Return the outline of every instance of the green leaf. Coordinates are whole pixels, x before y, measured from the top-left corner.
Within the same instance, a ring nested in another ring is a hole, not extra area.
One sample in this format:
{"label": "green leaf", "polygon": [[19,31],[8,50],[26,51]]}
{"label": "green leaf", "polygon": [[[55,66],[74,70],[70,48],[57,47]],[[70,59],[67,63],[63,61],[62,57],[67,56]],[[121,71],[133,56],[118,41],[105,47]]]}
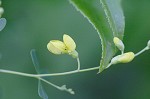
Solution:
{"label": "green leaf", "polygon": [[4,18],[0,18],[0,30],[1,32],[4,28],[6,24],[6,19]]}
{"label": "green leaf", "polygon": [[31,58],[34,66],[37,73],[40,74],[41,72],[40,73],[40,68],[39,61],[38,61],[35,49],[32,49],[30,52]]}
{"label": "green leaf", "polygon": [[40,80],[39,79],[38,86],[38,93],[40,97],[44,99],[48,99],[48,97],[44,89]]}
{"label": "green leaf", "polygon": [[[38,74],[42,73],[40,68],[39,61],[38,61],[35,49],[32,49],[30,52],[30,53],[32,60],[34,66],[36,71]],[[38,92],[39,96],[43,99],[48,99],[48,96],[45,91],[40,80],[38,82]]]}
{"label": "green leaf", "polygon": [[79,11],[80,11],[83,16],[88,19],[88,20],[97,31],[101,40],[102,46],[102,57],[101,59],[99,72],[102,72],[107,66],[114,55],[116,54],[117,50],[113,42],[113,39],[115,36],[121,38],[119,39],[123,39],[124,29],[125,25],[123,12],[121,7],[120,0],[84,0],[70,0],[71,4]]}

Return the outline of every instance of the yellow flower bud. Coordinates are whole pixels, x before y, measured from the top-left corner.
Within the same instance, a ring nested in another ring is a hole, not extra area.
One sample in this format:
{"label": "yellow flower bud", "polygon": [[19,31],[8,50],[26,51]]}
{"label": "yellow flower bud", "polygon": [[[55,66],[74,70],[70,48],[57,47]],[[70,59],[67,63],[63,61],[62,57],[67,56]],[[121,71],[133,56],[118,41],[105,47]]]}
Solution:
{"label": "yellow flower bud", "polygon": [[118,61],[122,63],[126,63],[131,62],[134,58],[135,56],[133,52],[128,52],[122,55],[121,56],[118,60]]}
{"label": "yellow flower bud", "polygon": [[66,47],[64,43],[58,40],[53,40],[51,41],[47,44],[47,46],[48,50],[54,54],[60,54],[65,53],[67,48]]}
{"label": "yellow flower bud", "polygon": [[113,42],[114,40],[115,47],[116,45],[118,49],[122,51],[124,51],[124,45],[122,41],[117,37],[114,37]]}
{"label": "yellow flower bud", "polygon": [[122,63],[126,63],[131,62],[134,58],[135,56],[133,52],[128,52],[126,53],[125,53],[121,55],[119,55],[113,58],[111,61],[112,64]]}

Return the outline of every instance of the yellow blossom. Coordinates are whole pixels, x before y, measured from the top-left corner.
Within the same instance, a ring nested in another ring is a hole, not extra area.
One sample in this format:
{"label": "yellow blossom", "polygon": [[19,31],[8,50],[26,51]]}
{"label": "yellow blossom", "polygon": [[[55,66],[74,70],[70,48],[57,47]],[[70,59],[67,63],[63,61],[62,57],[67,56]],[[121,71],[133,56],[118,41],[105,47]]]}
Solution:
{"label": "yellow blossom", "polygon": [[135,56],[133,52],[128,52],[126,53],[125,53],[121,55],[119,55],[113,58],[111,61],[112,64],[122,63],[126,63],[131,62],[134,58]]}
{"label": "yellow blossom", "polygon": [[48,50],[54,54],[65,54],[65,53],[70,55],[75,58],[79,57],[78,56],[78,54],[76,50],[74,49],[76,49],[76,45],[73,39],[68,35],[64,34],[63,37],[63,42],[58,40],[51,40],[47,45]]}

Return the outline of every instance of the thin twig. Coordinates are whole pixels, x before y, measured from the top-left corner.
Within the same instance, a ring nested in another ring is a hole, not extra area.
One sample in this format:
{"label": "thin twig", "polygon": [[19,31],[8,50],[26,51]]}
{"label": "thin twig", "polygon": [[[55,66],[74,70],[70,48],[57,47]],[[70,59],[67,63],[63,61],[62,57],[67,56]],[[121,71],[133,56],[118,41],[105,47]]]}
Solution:
{"label": "thin twig", "polygon": [[67,72],[58,73],[46,74],[31,74],[19,72],[8,70],[0,69],[0,72],[3,73],[11,74],[23,76],[30,77],[34,77],[35,78],[40,77],[53,76],[58,76],[72,74],[81,72],[85,72],[99,69],[99,65],[98,67],[89,68],[80,70],[75,70]]}
{"label": "thin twig", "polygon": [[77,60],[78,66],[77,70],[79,71],[80,69],[80,60],[78,56]]}
{"label": "thin twig", "polygon": [[141,54],[147,50],[149,50],[149,47],[148,46],[146,47],[137,53],[136,52],[135,57]]}

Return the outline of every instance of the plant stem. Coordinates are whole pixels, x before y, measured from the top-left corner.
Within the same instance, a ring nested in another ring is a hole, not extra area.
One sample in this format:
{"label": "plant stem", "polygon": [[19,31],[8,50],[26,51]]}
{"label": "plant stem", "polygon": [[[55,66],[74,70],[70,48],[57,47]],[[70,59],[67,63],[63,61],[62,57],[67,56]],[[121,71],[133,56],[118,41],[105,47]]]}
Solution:
{"label": "plant stem", "polygon": [[122,53],[120,54],[124,54],[124,50],[120,52]]}
{"label": "plant stem", "polygon": [[[46,74],[31,74],[19,72],[8,70],[0,69],[1,74],[2,73],[5,73],[17,75],[23,76],[36,78],[40,77],[53,76],[59,76],[72,74],[77,73],[90,71],[99,69],[99,66],[91,68],[83,69],[80,70],[80,61],[78,57],[77,59],[78,65],[78,69],[76,70],[71,71],[67,72],[58,73]],[[140,51],[139,52],[135,54],[135,57],[141,54],[147,50],[149,50],[149,47],[146,47]],[[107,69],[111,64],[111,63],[106,67]]]}
{"label": "plant stem", "polygon": [[106,68],[106,69],[109,68],[112,64],[113,63],[109,63],[107,67]]}
{"label": "plant stem", "polygon": [[137,53],[136,52],[135,57],[141,54],[147,50],[149,50],[149,47],[147,45],[146,47]]}
{"label": "plant stem", "polygon": [[36,78],[40,77],[53,76],[58,76],[65,75],[72,74],[80,72],[85,72],[99,69],[99,65],[98,67],[88,68],[89,69],[75,70],[67,72],[58,73],[46,74],[31,74],[19,72],[8,70],[0,69],[0,72],[3,73],[11,74],[23,76]]}
{"label": "plant stem", "polygon": [[65,91],[71,94],[75,94],[75,93],[72,89],[68,88],[67,90],[66,85],[60,86],[57,85],[52,83],[53,82],[50,82],[40,77],[38,79],[56,88],[61,91]]}
{"label": "plant stem", "polygon": [[0,69],[0,72],[5,73],[17,75],[21,76],[30,77],[36,78],[54,87],[58,89],[59,90],[64,91],[66,91],[70,93],[67,89],[63,90],[61,89],[63,88],[55,84],[53,84],[53,83],[46,80],[40,77],[35,76],[35,74],[30,74],[18,72],[8,70],[4,70]]}
{"label": "plant stem", "polygon": [[21,76],[30,77],[34,77],[35,78],[36,77],[35,74],[31,74],[19,72],[8,70],[0,69],[0,72],[3,73],[12,74]]}
{"label": "plant stem", "polygon": [[67,75],[77,73],[90,71],[99,69],[99,66],[97,67],[90,68],[86,69],[76,70],[67,72],[57,73],[45,74],[41,74],[35,76],[40,77],[52,76],[56,76]]}
{"label": "plant stem", "polygon": [[38,79],[54,87],[60,90],[61,90],[61,86],[60,88],[59,86],[52,83],[44,79],[39,77]]}
{"label": "plant stem", "polygon": [[80,61],[78,56],[77,60],[78,66],[77,70],[79,71],[80,69]]}

